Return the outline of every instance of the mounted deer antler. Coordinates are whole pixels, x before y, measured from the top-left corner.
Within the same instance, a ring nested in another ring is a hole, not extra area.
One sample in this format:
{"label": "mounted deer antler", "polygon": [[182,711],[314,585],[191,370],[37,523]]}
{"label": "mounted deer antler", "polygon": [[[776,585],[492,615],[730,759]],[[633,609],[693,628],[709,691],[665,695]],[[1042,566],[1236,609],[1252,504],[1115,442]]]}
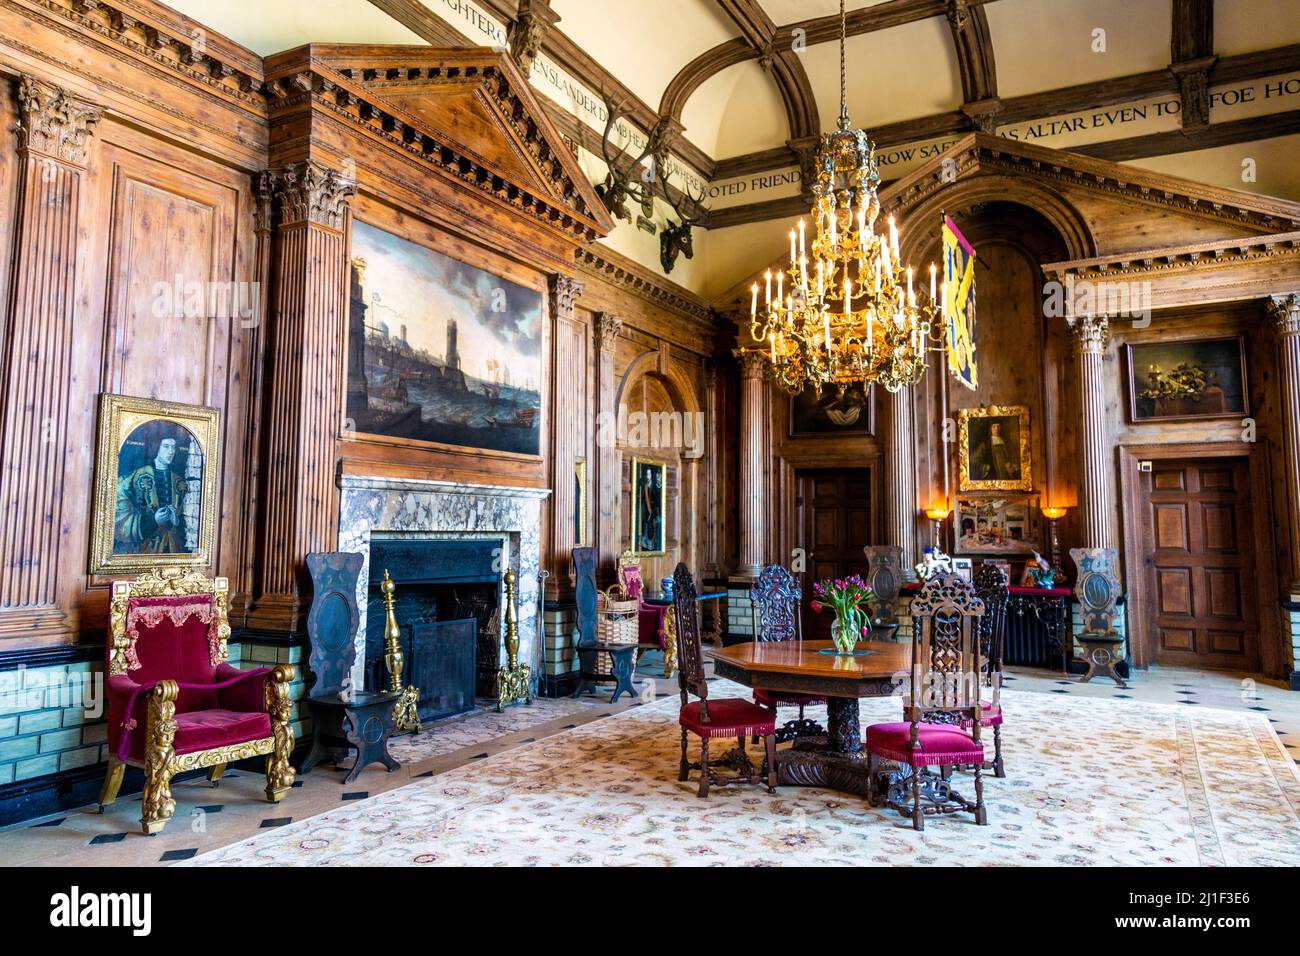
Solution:
{"label": "mounted deer antler", "polygon": [[[637,202],[644,210],[652,207],[657,169],[668,146],[670,125],[662,119],[651,129],[643,149],[635,158],[629,159],[627,151],[621,147],[615,147],[616,151],[611,154],[612,141],[611,136],[620,120],[631,116],[631,111],[627,109],[625,100],[616,104],[602,88],[601,95],[607,111],[607,120],[601,143],[602,153],[608,168],[604,182],[596,186],[596,191],[611,214],[622,220],[631,221],[626,205],[629,198]],[[646,167],[647,157],[651,163]]]}
{"label": "mounted deer antler", "polygon": [[671,273],[679,254],[688,259],[693,259],[693,247],[692,228],[703,223],[707,215],[707,209],[701,204],[708,192],[702,188],[698,197],[686,192],[680,193],[678,198],[674,198],[668,187],[668,175],[663,177],[663,195],[678,216],[678,222],[668,222],[661,231],[661,265],[666,273]]}

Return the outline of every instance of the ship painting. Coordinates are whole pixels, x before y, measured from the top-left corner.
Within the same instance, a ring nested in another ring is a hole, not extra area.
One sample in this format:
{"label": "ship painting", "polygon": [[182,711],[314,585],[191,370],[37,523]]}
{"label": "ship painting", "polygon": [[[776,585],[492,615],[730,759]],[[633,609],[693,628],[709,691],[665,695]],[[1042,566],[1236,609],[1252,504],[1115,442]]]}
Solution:
{"label": "ship painting", "polygon": [[360,221],[353,222],[349,324],[347,414],[354,432],[535,456],[540,452],[540,410],[542,294]]}

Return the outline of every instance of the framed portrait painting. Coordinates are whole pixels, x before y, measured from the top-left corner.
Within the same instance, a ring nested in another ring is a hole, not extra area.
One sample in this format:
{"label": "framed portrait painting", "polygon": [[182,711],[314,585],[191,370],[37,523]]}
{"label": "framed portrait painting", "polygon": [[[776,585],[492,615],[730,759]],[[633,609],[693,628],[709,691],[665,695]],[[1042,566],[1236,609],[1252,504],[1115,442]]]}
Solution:
{"label": "framed portrait painting", "polygon": [[633,457],[631,464],[632,515],[631,523],[632,551],[641,555],[659,555],[666,552],[666,463],[658,460]]}
{"label": "framed portrait painting", "polygon": [[90,573],[95,574],[134,572],[158,566],[206,566],[212,563],[215,533],[219,463],[220,409],[106,394],[101,397]]}
{"label": "framed portrait painting", "polygon": [[959,434],[959,491],[1032,491],[1029,413],[1027,406],[985,406],[958,410]]}
{"label": "framed portrait painting", "polygon": [[1129,396],[1130,422],[1141,422],[1223,418],[1249,415],[1249,406],[1244,337],[1236,335],[1218,338],[1129,344],[1125,346]]}

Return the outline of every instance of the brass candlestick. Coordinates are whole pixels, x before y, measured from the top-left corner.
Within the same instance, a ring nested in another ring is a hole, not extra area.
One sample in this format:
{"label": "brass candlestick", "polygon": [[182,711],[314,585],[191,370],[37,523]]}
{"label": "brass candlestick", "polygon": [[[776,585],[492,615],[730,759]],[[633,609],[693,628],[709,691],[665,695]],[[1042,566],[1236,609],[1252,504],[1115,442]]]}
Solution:
{"label": "brass candlestick", "polygon": [[498,671],[498,712],[503,711],[505,706],[517,702],[531,704],[531,668],[527,665],[521,665],[518,660],[519,643],[518,626],[518,616],[515,573],[512,568],[505,573],[506,611],[505,643],[507,654],[507,664]]}
{"label": "brass candlestick", "polygon": [[395,618],[394,601],[395,584],[385,568],[381,589],[386,609],[385,640],[385,663],[389,678],[389,692],[401,694],[394,708],[394,722],[397,730],[418,733],[422,730],[417,708],[419,692],[414,686],[403,687],[404,656],[400,642],[400,629]]}

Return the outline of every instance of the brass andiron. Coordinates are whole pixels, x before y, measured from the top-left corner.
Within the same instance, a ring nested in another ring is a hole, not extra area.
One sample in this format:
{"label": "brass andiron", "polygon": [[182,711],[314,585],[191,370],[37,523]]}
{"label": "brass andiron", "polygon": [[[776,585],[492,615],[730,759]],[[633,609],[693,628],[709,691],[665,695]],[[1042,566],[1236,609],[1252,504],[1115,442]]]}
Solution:
{"label": "brass andiron", "polygon": [[419,692],[415,686],[403,687],[404,656],[400,643],[400,629],[396,621],[394,611],[394,599],[395,585],[386,568],[381,588],[386,609],[385,640],[385,663],[389,676],[389,692],[401,694],[394,708],[394,721],[396,729],[418,734],[421,730],[417,707]]}
{"label": "brass andiron", "polygon": [[498,673],[498,712],[503,711],[506,705],[519,702],[531,705],[531,668],[527,665],[521,665],[518,660],[519,645],[516,576],[514,570],[510,569],[505,574],[506,606],[506,626],[505,639],[508,662]]}

